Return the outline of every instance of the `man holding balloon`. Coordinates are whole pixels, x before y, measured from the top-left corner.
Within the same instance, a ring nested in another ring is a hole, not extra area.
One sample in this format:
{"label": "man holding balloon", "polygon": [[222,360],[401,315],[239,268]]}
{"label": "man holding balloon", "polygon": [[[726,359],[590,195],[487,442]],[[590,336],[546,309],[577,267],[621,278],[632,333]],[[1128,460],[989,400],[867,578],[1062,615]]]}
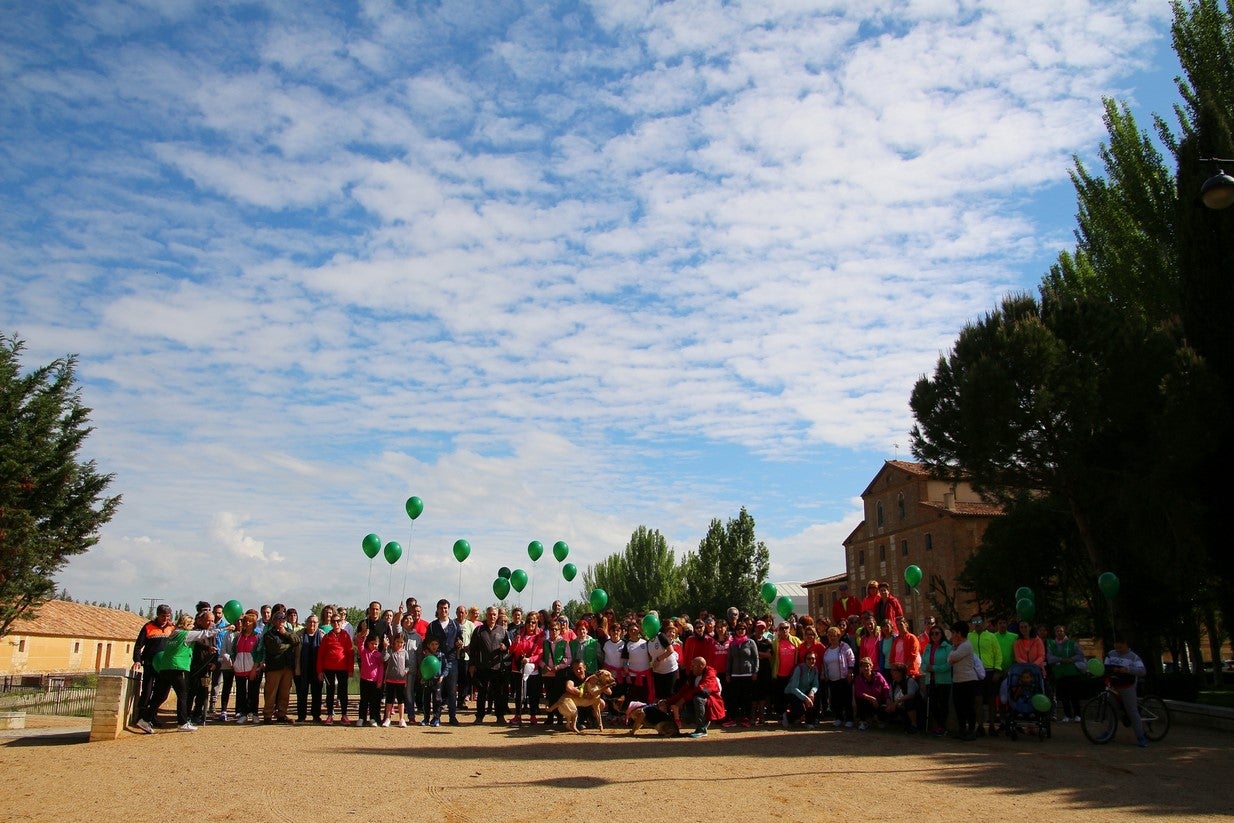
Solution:
{"label": "man holding balloon", "polygon": [[436,619],[429,622],[426,642],[436,638],[440,652],[446,660],[441,676],[441,686],[449,717],[449,724],[453,726],[460,725],[456,715],[457,707],[457,662],[460,652],[463,648],[463,634],[461,626],[449,616],[450,601],[443,598],[437,602]]}

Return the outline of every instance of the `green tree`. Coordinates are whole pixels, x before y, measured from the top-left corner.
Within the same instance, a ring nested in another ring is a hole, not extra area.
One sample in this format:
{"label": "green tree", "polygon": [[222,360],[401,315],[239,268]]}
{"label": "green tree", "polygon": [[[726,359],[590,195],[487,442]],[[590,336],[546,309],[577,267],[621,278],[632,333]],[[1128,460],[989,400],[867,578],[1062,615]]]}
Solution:
{"label": "green tree", "polygon": [[88,425],[89,409],[83,405],[76,384],[75,357],[64,357],[23,375],[20,358],[25,343],[15,337],[0,335],[0,637],[6,635],[15,620],[35,615],[39,605],[56,594],[55,576],[73,556],[83,553],[98,542],[100,529],[113,517],[121,497],[103,495],[114,476],[98,472],[94,461],[79,458],[84,439],[94,430]]}
{"label": "green tree", "polygon": [[640,525],[632,534],[622,552],[613,554],[583,572],[583,582],[586,595],[598,588],[606,590],[609,606],[619,613],[629,610],[657,610],[662,614],[670,614],[681,608],[682,570],[662,533]]}
{"label": "green tree", "polygon": [[[1155,117],[1157,134],[1172,156],[1175,173],[1125,108],[1107,101],[1105,116],[1110,141],[1101,150],[1104,177],[1094,176],[1078,160],[1073,177],[1079,206],[1076,250],[1061,255],[1042,284],[1040,301],[1013,297],[981,322],[967,327],[931,379],[922,378],[913,391],[913,453],[936,469],[970,477],[976,486],[1010,506],[1052,506],[1072,519],[1073,534],[1037,551],[1077,553],[1087,562],[1085,586],[1100,623],[1105,611],[1091,581],[1099,571],[1116,571],[1124,583],[1115,605],[1119,623],[1153,639],[1182,635],[1212,598],[1194,570],[1211,570],[1200,578],[1225,581],[1223,606],[1229,615],[1234,571],[1222,535],[1224,512],[1234,488],[1226,470],[1234,454],[1231,418],[1234,371],[1234,211],[1218,214],[1198,206],[1194,198],[1210,169],[1197,161],[1202,156],[1231,156],[1231,112],[1234,108],[1234,27],[1228,4],[1224,10],[1213,0],[1174,4],[1174,43],[1187,79],[1179,79],[1178,133]],[[1006,553],[1015,547],[1014,534],[994,529],[983,548]],[[995,565],[975,557],[969,571],[993,573]],[[1123,608],[1123,604],[1147,602],[1155,609]]]}
{"label": "green tree", "polygon": [[764,542],[756,540],[755,521],[743,506],[738,516],[724,524],[718,519],[713,519],[696,553],[688,554],[684,564],[684,585],[685,603],[693,610],[705,609],[715,613],[723,613],[730,605],[752,613],[765,609],[758,592],[769,571],[769,552]]}

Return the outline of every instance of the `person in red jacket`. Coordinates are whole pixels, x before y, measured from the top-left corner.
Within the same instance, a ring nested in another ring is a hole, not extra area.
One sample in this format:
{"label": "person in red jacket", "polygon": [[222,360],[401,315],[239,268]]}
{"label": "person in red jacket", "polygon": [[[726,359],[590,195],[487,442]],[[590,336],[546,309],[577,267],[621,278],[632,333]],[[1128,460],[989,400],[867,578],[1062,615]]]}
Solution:
{"label": "person in red jacket", "polygon": [[879,583],[875,580],[870,580],[867,585],[866,591],[866,595],[862,601],[861,606],[862,612],[868,611],[872,614],[876,614],[876,610],[881,600],[879,593]]}
{"label": "person in red jacket", "polygon": [[836,600],[832,602],[831,619],[831,625],[843,625],[849,616],[860,617],[862,612],[862,603],[860,598],[854,595],[850,595],[848,583],[844,582],[839,585],[839,595]]}
{"label": "person in red jacket", "polygon": [[877,622],[881,625],[883,620],[890,620],[895,626],[897,618],[905,613],[902,604],[891,592],[889,583],[884,581],[880,584],[879,589],[880,598],[873,611]]}
{"label": "person in red jacket", "polygon": [[355,666],[355,657],[353,641],[349,633],[343,629],[344,615],[335,613],[331,618],[332,630],[322,638],[317,657],[317,675],[324,680],[326,696],[327,714],[325,725],[332,725],[334,721],[334,706],[337,693],[341,710],[341,721],[343,725],[349,725],[348,712],[348,683]]}
{"label": "person in red jacket", "polygon": [[693,701],[696,723],[695,731],[689,735],[692,739],[706,736],[710,722],[722,718],[725,713],[720,684],[715,669],[707,665],[707,661],[700,656],[691,660],[690,673],[684,684],[669,701],[671,706],[678,708],[688,700]]}

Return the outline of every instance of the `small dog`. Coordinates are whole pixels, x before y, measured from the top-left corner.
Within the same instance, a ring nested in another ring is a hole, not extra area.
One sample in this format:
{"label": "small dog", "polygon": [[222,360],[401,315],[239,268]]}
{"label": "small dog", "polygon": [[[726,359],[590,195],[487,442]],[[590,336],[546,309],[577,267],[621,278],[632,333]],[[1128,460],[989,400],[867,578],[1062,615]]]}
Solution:
{"label": "small dog", "polygon": [[609,670],[601,670],[583,680],[582,696],[574,697],[566,694],[546,710],[546,714],[556,711],[562,715],[568,727],[576,733],[582,733],[577,724],[578,714],[581,709],[590,708],[596,721],[597,727],[600,731],[604,730],[602,715],[606,705],[603,696],[606,690],[610,690],[615,683],[615,679]]}
{"label": "small dog", "polygon": [[674,737],[681,736],[682,732],[677,724],[668,713],[667,701],[661,700],[654,706],[636,706],[628,711],[628,716],[631,727],[630,734],[633,735],[644,726],[647,721],[648,710],[651,710],[653,718],[660,718],[653,721],[653,727],[660,737]]}

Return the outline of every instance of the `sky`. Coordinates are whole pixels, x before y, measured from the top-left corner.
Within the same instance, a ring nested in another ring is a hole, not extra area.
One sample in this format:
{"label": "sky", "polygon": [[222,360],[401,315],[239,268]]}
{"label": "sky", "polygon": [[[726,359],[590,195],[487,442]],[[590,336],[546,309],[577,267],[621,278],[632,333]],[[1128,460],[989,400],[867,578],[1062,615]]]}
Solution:
{"label": "sky", "polygon": [[[729,520],[746,506],[771,553],[771,580],[797,583],[844,571],[842,541],[861,520],[860,493],[887,459],[909,459],[910,392],[964,328],[1012,292],[1032,291],[1059,252],[1074,245],[1073,155],[1093,163],[1103,137],[1102,97],[1125,100],[1147,128],[1149,112],[1170,112],[1177,70],[1164,0],[755,2],[222,2],[66,2],[11,5],[0,19],[0,330],[25,340],[27,368],[72,353],[95,430],[84,446],[124,501],[95,548],[71,561],[58,579],[74,598],[144,605],[146,597],[187,609],[198,599],[287,604],[393,602],[406,595],[487,605],[500,566],[529,570],[523,605],[582,596],[582,576],[567,584],[551,551],[533,565],[526,544],[564,542],[580,571],[622,549],[640,524],[662,532],[679,557],[695,549],[712,519]],[[395,566],[360,551],[366,533],[403,545]],[[403,511],[409,495],[425,503],[414,524]],[[473,547],[463,564],[450,551],[459,538]]]}

